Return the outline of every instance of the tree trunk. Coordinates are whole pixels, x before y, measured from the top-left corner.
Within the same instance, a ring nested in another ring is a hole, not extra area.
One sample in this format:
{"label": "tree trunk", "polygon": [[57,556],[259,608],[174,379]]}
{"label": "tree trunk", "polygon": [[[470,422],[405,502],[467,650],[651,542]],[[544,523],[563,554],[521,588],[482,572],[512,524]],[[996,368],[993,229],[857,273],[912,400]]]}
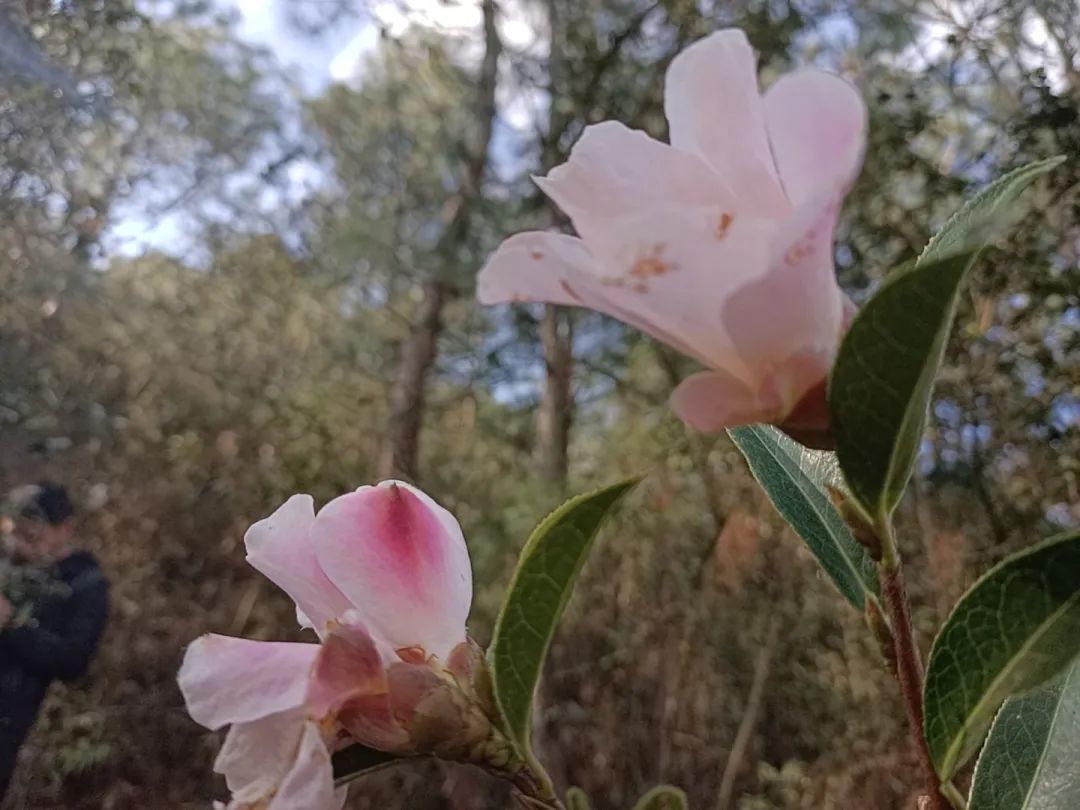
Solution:
{"label": "tree trunk", "polygon": [[378,474],[381,479],[394,478],[415,481],[418,473],[419,439],[423,415],[427,377],[436,357],[437,340],[442,328],[442,314],[449,295],[449,288],[443,283],[434,279],[426,282],[423,287],[424,297],[417,317],[408,336],[402,345],[395,377],[390,391],[387,434],[379,461]]}
{"label": "tree trunk", "polygon": [[568,465],[568,446],[573,413],[573,402],[571,384],[573,366],[572,347],[573,330],[570,312],[554,305],[547,305],[539,328],[545,365],[545,378],[537,421],[537,455],[542,478],[562,488],[565,483]]}
{"label": "tree trunk", "polygon": [[[378,464],[378,473],[381,478],[398,477],[413,481],[418,480],[420,439],[428,374],[435,362],[438,340],[443,327],[443,311],[456,291],[444,274],[434,273],[423,285],[423,302],[408,336],[401,345],[396,373],[389,396],[387,432]],[[443,233],[434,252],[438,256],[454,256],[458,245],[468,236],[469,222],[474,204],[481,194],[496,112],[495,98],[498,60],[502,49],[496,26],[496,8],[494,0],[483,0],[485,49],[477,84],[474,105],[477,126],[464,143],[467,159],[456,196],[447,202]]]}

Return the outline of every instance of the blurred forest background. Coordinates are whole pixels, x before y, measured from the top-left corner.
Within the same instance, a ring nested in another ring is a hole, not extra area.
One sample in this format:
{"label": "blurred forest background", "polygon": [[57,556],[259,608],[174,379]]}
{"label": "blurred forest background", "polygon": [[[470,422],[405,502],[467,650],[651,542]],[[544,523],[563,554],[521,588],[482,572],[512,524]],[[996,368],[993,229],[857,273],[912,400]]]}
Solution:
{"label": "blurred forest background", "polygon": [[[10,808],[201,808],[224,791],[210,767],[219,740],[188,719],[173,679],[186,642],[206,631],[279,639],[298,638],[290,601],[243,562],[242,531],[297,490],[321,500],[392,474],[413,479],[459,516],[470,544],[478,582],[471,631],[483,642],[525,534],[564,494],[646,471],[650,478],[603,536],[554,645],[536,734],[558,784],[584,786],[602,810],[622,809],[658,780],[684,786],[694,808],[908,810],[916,782],[896,690],[861,625],[773,513],[728,439],[687,434],[664,404],[690,363],[618,324],[591,313],[536,307],[482,309],[473,299],[474,277],[490,248],[513,230],[561,223],[528,179],[561,161],[586,124],[613,117],[664,138],[661,91],[665,66],[684,45],[722,26],[741,25],[761,54],[762,83],[808,62],[838,70],[860,86],[871,112],[870,150],[838,232],[837,271],[856,302],[865,298],[887,269],[912,256],[970,191],[1011,166],[1062,152],[1072,158],[1038,187],[1018,239],[984,255],[962,307],[913,488],[901,509],[901,541],[911,559],[916,623],[926,641],[966,584],[1003,555],[1080,520],[1080,10],[1074,0],[730,0],[1,0],[0,5],[0,487],[53,477],[70,485],[80,505],[79,541],[99,556],[113,584],[113,615],[100,656],[85,683],[55,688],[18,774]],[[474,777],[418,763],[354,786],[351,808],[498,808],[498,791]]]}

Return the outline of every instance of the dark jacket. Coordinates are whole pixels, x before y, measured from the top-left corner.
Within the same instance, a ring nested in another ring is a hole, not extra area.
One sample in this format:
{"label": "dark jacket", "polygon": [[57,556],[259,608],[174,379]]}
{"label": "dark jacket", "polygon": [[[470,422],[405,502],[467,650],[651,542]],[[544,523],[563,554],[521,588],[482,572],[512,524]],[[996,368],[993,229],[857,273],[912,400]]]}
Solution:
{"label": "dark jacket", "polygon": [[0,735],[22,739],[32,726],[48,686],[54,679],[71,680],[84,674],[98,645],[107,617],[108,583],[94,557],[90,553],[78,551],[59,561],[52,567],[59,586],[34,604],[32,620],[17,627],[5,627],[0,633]]}

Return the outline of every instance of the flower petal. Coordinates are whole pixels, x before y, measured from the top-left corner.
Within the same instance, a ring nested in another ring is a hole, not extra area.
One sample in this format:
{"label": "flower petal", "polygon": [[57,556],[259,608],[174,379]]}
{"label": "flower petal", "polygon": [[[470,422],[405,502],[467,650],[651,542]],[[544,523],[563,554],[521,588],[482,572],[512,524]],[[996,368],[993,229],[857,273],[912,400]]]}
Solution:
{"label": "flower petal", "polygon": [[613,120],[587,127],[572,150],[567,162],[551,170],[547,177],[533,178],[538,186],[571,218],[579,235],[587,242],[602,228],[605,221],[632,214],[653,206],[658,198],[676,205],[699,206],[719,206],[733,211],[737,199],[721,179],[702,158],[692,153],[679,150]]}
{"label": "flower petal", "polygon": [[710,371],[697,372],[682,381],[674,390],[671,397],[671,406],[675,413],[689,428],[701,432],[717,432],[725,428],[768,420],[772,414],[757,401],[755,394],[742,380],[724,371]]}
{"label": "flower petal", "polygon": [[348,793],[335,790],[331,757],[317,725],[309,722],[304,725],[295,759],[266,810],[340,810]]}
{"label": "flower petal", "polygon": [[310,626],[320,633],[327,622],[342,615],[350,606],[348,601],[319,568],[311,535],[311,531],[315,518],[311,495],[297,494],[290,498],[270,516],[252,525],[244,536],[248,562],[286,592],[296,603],[301,626]]}
{"label": "flower petal", "polygon": [[234,803],[254,804],[272,795],[294,762],[305,723],[303,712],[297,708],[248,722],[234,724],[230,728],[214,763],[214,770],[224,775]]}
{"label": "flower petal", "polygon": [[[772,386],[771,396],[781,397],[781,417],[786,415],[811,386],[822,378],[821,367],[827,370],[838,348],[845,308],[845,298],[836,281],[833,255],[833,235],[837,218],[837,196],[833,200],[806,204],[782,224],[782,233],[774,242],[772,265],[768,273],[739,289],[723,303],[723,322],[744,364],[751,372],[752,388]],[[801,368],[792,359],[797,355],[814,360],[813,367]],[[781,375],[781,366],[788,370]]]}
{"label": "flower petal", "polygon": [[580,279],[599,274],[599,270],[589,267],[594,262],[580,239],[550,232],[531,231],[517,234],[505,240],[488,259],[477,278],[477,294],[479,302],[486,304],[527,301],[543,302],[574,306],[584,305],[574,287]]}
{"label": "flower petal", "polygon": [[605,311],[694,358],[710,368],[724,368],[739,376],[746,376],[721,317],[724,304],[735,291],[764,276],[770,265],[770,244],[777,227],[775,222],[741,216],[719,208],[691,208],[662,205],[614,222],[603,238],[590,243],[590,249],[607,272],[607,276],[581,292],[603,302],[595,308]]}
{"label": "flower petal", "polygon": [[756,59],[744,33],[736,28],[717,32],[693,44],[674,58],[666,74],[664,106],[669,125],[671,146],[701,155],[742,201],[749,214],[781,217],[789,205],[776,172],[770,148],[756,72]]}
{"label": "flower petal", "polygon": [[316,644],[256,641],[211,634],[196,639],[188,648],[178,675],[178,681],[190,714],[195,721],[210,729],[217,729],[227,724],[247,722],[301,706],[306,694],[309,673],[320,647]]}
{"label": "flower petal", "polygon": [[518,235],[504,242],[481,272],[479,283],[480,300],[485,303],[509,300],[534,300],[587,307],[621,320],[706,365],[727,368],[740,376],[747,376],[723,326],[721,315],[724,302],[733,292],[765,274],[771,259],[770,240],[777,229],[774,222],[735,216],[723,209],[663,206],[608,222],[587,250],[584,241],[560,234],[534,232]]}
{"label": "flower petal", "polygon": [[314,532],[320,565],[337,587],[349,598],[371,632],[394,648],[420,646],[428,653],[444,658],[454,646],[465,639],[465,625],[472,599],[472,577],[468,552],[459,526],[453,516],[420,491],[402,482],[389,481],[363,488],[329,502],[317,515]]}
{"label": "flower petal", "polygon": [[866,143],[867,113],[863,100],[854,86],[834,74],[807,68],[781,77],[765,94],[764,105],[769,137],[782,183],[793,204],[799,206],[816,197],[830,196],[849,187],[858,173]]}
{"label": "flower petal", "polygon": [[[566,235],[548,232],[524,232],[506,239],[489,259],[478,278],[478,299],[485,304],[519,301],[534,301],[589,308],[615,318],[656,338],[689,356],[702,359],[702,355],[678,336],[663,329],[646,313],[641,315],[634,309],[637,302],[633,296],[620,302],[618,293],[609,289],[601,269],[580,239]],[[613,226],[618,231],[620,223],[616,221]]]}
{"label": "flower petal", "polygon": [[375,643],[365,629],[358,625],[337,625],[332,627],[322,644],[312,669],[307,701],[308,708],[314,717],[321,719],[352,694],[385,694],[387,690],[383,662]]}

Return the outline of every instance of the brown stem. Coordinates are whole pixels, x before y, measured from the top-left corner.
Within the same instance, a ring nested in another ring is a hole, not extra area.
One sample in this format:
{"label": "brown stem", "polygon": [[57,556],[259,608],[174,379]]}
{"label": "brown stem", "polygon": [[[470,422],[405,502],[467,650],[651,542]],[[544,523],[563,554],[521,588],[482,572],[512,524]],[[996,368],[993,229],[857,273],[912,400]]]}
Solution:
{"label": "brown stem", "polygon": [[890,620],[896,658],[896,672],[903,698],[910,732],[915,743],[920,766],[924,773],[928,793],[925,799],[925,810],[951,810],[951,804],[941,792],[939,779],[924,734],[924,717],[922,699],[922,686],[923,672],[919,652],[914,639],[909,605],[901,565],[898,559],[891,559],[881,566],[881,584],[886,611]]}

